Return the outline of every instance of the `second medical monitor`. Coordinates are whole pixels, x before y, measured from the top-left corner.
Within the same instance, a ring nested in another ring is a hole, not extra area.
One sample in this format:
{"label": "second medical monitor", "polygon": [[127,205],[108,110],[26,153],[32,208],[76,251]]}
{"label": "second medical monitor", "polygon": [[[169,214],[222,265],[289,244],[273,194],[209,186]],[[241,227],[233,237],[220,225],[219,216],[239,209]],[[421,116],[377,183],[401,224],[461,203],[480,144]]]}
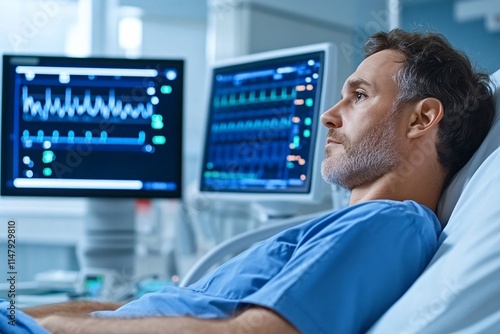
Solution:
{"label": "second medical monitor", "polygon": [[313,202],[319,199],[326,188],[320,174],[320,164],[324,156],[326,129],[320,123],[320,114],[334,103],[335,47],[329,43],[309,46],[276,51],[241,57],[220,63],[213,67],[209,99],[209,111],[201,172],[200,191],[215,194],[220,198],[239,200],[295,200],[303,202]]}

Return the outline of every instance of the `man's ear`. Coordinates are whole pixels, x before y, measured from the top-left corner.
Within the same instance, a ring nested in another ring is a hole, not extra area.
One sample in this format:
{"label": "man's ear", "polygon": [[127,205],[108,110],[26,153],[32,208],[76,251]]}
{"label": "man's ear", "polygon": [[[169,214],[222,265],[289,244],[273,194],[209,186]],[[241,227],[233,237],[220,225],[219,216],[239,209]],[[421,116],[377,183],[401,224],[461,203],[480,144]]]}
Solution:
{"label": "man's ear", "polygon": [[430,97],[432,98],[426,98],[418,102],[413,106],[408,124],[407,133],[407,138],[415,138],[419,137],[427,132],[432,129],[437,129],[438,124],[442,118],[444,113],[443,106],[440,100]]}

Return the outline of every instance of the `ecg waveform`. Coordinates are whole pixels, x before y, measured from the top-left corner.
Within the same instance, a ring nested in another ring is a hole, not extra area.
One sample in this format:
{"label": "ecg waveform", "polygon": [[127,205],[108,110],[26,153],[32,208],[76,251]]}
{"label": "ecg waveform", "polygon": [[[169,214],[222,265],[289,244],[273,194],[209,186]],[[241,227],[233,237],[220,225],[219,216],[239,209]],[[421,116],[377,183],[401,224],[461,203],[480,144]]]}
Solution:
{"label": "ecg waveform", "polygon": [[233,121],[217,123],[212,125],[212,131],[215,133],[222,132],[245,131],[253,131],[265,129],[281,129],[288,128],[292,125],[292,121],[288,118],[274,118],[270,119],[259,120],[261,119],[242,121],[244,120],[236,121],[238,122]]}
{"label": "ecg waveform", "polygon": [[[216,168],[205,174],[205,177],[214,178],[220,178],[222,171],[218,169],[222,166],[227,166],[228,162],[232,162],[237,163],[239,172],[235,170],[228,173],[229,178],[237,179],[245,175],[248,177],[255,178],[263,174],[266,169],[272,166],[286,166],[289,153],[289,149],[285,141],[274,142],[262,147],[253,147],[250,145],[247,147],[237,144],[229,144],[217,146],[215,150],[211,152],[210,163]],[[251,156],[244,156],[249,153]],[[283,167],[278,168],[282,171]]]}
{"label": "ecg waveform", "polygon": [[[271,186],[275,187],[286,186],[294,182],[299,185],[306,180],[307,176],[304,173],[304,169],[307,164],[308,159],[300,154],[294,154],[290,153],[290,144],[283,137],[265,144],[249,142],[245,144],[239,141],[226,141],[221,145],[217,145],[210,153],[207,166],[209,170],[205,170],[203,175],[207,182],[225,182],[242,182],[241,185],[250,186]],[[294,145],[300,145],[300,140],[299,136],[294,136]]]}
{"label": "ecg waveform", "polygon": [[72,96],[71,88],[66,88],[64,100],[58,97],[53,98],[51,88],[47,87],[45,90],[45,102],[35,101],[34,97],[29,95],[28,86],[22,86],[22,96],[23,114],[38,117],[43,120],[47,120],[52,117],[63,119],[67,117],[71,119],[76,116],[80,116],[87,115],[91,117],[95,117],[99,116],[105,119],[109,119],[110,117],[117,118],[124,120],[128,118],[136,119],[140,118],[146,120],[151,118],[154,112],[152,103],[139,103],[135,106],[129,103],[124,103],[115,97],[115,92],[112,88],[109,91],[107,104],[102,96],[96,95],[93,104],[90,90],[86,90],[82,100],[77,96]]}
{"label": "ecg waveform", "polygon": [[235,93],[222,94],[214,97],[213,105],[217,108],[230,107],[270,102],[281,102],[295,99],[297,94],[295,87],[282,87],[281,89],[277,88],[243,91]]}
{"label": "ecg waveform", "polygon": [[34,133],[30,133],[28,130],[24,130],[21,140],[26,148],[30,148],[37,143],[42,143],[49,146],[57,144],[93,144],[124,145],[142,145],[145,143],[146,135],[145,131],[140,131],[136,137],[109,137],[107,132],[103,131],[98,135],[93,134],[91,131],[85,131],[84,136],[77,136],[74,131],[70,130],[66,135],[62,134],[57,130],[52,131],[52,133],[45,133],[42,129]]}

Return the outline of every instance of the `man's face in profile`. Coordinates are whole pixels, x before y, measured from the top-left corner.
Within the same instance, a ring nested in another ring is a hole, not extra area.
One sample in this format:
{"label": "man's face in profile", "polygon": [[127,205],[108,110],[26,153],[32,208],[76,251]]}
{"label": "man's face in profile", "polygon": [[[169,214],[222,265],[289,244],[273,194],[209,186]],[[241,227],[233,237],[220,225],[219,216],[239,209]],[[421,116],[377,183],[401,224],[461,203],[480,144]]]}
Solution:
{"label": "man's face in profile", "polygon": [[385,50],[374,54],[363,61],[356,70],[346,81],[342,90],[342,98],[337,104],[323,114],[321,118],[322,122],[329,129],[325,149],[326,156],[322,165],[322,174],[325,181],[339,185],[347,189],[351,189],[372,183],[398,166],[402,159],[398,142],[403,137],[404,124],[401,124],[398,112],[394,110],[394,102],[397,96],[398,88],[395,79],[397,72],[402,66],[403,55],[393,50]]}

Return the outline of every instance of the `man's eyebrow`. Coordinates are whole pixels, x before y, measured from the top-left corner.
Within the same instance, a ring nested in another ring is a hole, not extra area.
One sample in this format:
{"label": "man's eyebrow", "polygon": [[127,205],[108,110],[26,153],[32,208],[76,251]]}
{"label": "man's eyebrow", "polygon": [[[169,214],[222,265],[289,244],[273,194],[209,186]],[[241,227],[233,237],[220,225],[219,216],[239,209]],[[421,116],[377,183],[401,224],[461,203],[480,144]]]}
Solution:
{"label": "man's eyebrow", "polygon": [[364,79],[360,78],[352,78],[347,81],[345,86],[350,87],[364,85],[369,86],[373,86],[371,83]]}
{"label": "man's eyebrow", "polygon": [[343,87],[341,94],[346,90],[349,90],[353,88],[353,87],[366,86],[373,89],[375,88],[373,84],[372,84],[366,80],[361,78],[351,78],[346,81]]}

